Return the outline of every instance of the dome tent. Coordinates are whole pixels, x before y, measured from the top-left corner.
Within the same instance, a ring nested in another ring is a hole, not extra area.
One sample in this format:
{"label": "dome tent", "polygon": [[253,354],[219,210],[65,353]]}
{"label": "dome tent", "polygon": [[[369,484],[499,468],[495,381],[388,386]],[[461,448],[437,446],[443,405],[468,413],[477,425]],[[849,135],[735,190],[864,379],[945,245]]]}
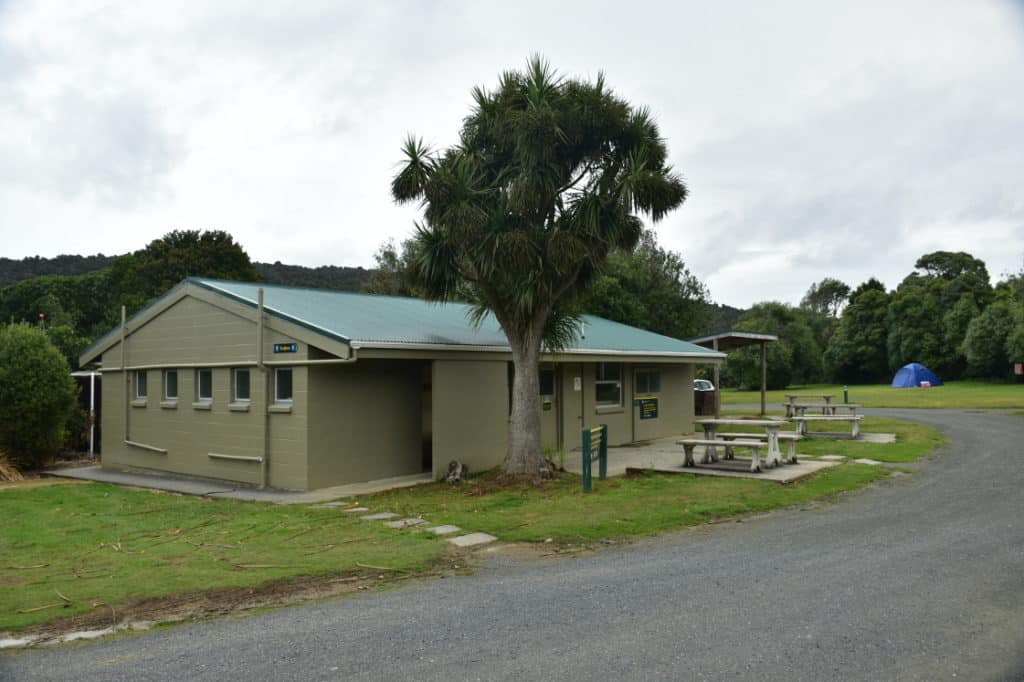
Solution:
{"label": "dome tent", "polygon": [[928,382],[930,386],[939,386],[944,384],[938,376],[924,365],[914,362],[906,365],[899,369],[893,378],[891,386],[897,388],[919,387],[924,382]]}

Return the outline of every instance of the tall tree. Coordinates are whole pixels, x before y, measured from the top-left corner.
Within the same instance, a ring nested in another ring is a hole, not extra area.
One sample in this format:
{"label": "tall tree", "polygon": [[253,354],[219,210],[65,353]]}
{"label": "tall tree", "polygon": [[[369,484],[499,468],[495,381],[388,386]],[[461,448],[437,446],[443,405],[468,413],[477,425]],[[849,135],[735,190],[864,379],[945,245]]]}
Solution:
{"label": "tall tree", "polygon": [[111,284],[120,295],[120,302],[131,311],[137,310],[149,300],[164,293],[186,277],[195,276],[244,281],[256,281],[260,279],[248,255],[229,233],[223,231],[175,230],[152,242],[143,249],[117,259],[111,269]]}
{"label": "tall tree", "polygon": [[380,246],[374,256],[376,267],[362,288],[365,292],[375,294],[424,298],[424,292],[414,284],[410,268],[415,246],[412,240],[405,240],[400,246],[396,246],[393,240],[389,240]]}
{"label": "tall tree", "polygon": [[800,306],[816,313],[836,318],[849,297],[850,287],[838,279],[827,277],[819,282],[812,284],[801,301]]}
{"label": "tall tree", "polygon": [[424,219],[415,232],[416,254],[411,271],[431,299],[445,301],[468,292],[476,305],[476,321],[491,313],[500,324],[510,344],[514,369],[510,426],[505,473],[535,475],[545,469],[540,440],[539,363],[542,346],[556,347],[568,342],[578,327],[565,317],[565,307],[588,286],[612,250],[633,248],[642,234],[641,213],[657,221],[686,200],[686,186],[667,164],[667,148],[648,109],[631,106],[607,87],[602,73],[593,81],[560,77],[541,57],[533,57],[524,71],[505,72],[495,90],[473,89],[474,107],[463,123],[459,144],[436,153],[411,136],[405,144],[405,164],[391,184],[396,202],[421,201]]}
{"label": "tall tree", "polygon": [[887,314],[889,296],[883,284],[872,277],[856,289],[849,297],[849,303],[843,311],[840,322],[825,351],[825,360],[829,375],[843,383],[869,383],[883,380],[889,373],[886,345],[887,335]]}

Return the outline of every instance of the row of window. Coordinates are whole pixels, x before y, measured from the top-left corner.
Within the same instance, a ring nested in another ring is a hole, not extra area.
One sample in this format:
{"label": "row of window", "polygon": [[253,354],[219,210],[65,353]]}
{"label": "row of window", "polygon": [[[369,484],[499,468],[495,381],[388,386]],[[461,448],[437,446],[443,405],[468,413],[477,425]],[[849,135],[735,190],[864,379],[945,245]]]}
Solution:
{"label": "row of window", "polygon": [[[619,363],[599,363],[596,368],[595,389],[595,402],[598,407],[622,406],[622,385],[623,365]],[[660,392],[660,371],[653,369],[637,370],[635,374],[635,394],[647,394]],[[553,396],[555,392],[555,374],[553,369],[541,369],[540,374],[540,395]]]}
{"label": "row of window", "polygon": [[[231,373],[231,402],[242,403],[251,401],[251,373],[249,368],[232,368]],[[275,403],[291,403],[293,394],[293,368],[274,368],[273,379],[273,394]],[[194,398],[196,402],[211,402],[213,398],[213,370],[209,368],[195,369],[195,394]],[[179,398],[177,369],[165,369],[162,374],[163,382],[163,401],[175,401]],[[148,396],[148,371],[138,369],[134,374],[134,395],[136,400],[145,400]]]}

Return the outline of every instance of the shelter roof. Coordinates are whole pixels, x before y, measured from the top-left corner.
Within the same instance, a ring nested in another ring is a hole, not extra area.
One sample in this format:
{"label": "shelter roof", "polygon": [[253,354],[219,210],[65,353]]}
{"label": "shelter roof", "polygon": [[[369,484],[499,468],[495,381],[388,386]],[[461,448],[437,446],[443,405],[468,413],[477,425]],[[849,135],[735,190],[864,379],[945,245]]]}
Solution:
{"label": "shelter roof", "polygon": [[777,335],[750,331],[730,330],[690,339],[688,340],[693,344],[707,348],[714,348],[717,341],[718,351],[727,351],[768,342],[776,342],[780,339]]}

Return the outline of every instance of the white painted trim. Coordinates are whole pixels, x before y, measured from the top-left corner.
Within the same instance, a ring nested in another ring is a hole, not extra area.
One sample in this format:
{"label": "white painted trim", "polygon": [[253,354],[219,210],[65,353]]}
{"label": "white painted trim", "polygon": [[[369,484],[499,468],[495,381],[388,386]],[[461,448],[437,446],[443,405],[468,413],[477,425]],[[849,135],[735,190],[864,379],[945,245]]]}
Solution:
{"label": "white painted trim", "polygon": [[[654,357],[697,359],[710,361],[723,360],[727,357],[725,353],[715,352],[702,353],[698,352],[648,351],[629,351],[605,349],[567,349],[558,351],[548,350],[542,351],[542,356],[565,355],[601,355],[646,358],[644,357]],[[361,342],[352,341],[352,348],[411,350],[430,350],[510,353],[510,348],[506,346],[420,343],[410,342]]]}

